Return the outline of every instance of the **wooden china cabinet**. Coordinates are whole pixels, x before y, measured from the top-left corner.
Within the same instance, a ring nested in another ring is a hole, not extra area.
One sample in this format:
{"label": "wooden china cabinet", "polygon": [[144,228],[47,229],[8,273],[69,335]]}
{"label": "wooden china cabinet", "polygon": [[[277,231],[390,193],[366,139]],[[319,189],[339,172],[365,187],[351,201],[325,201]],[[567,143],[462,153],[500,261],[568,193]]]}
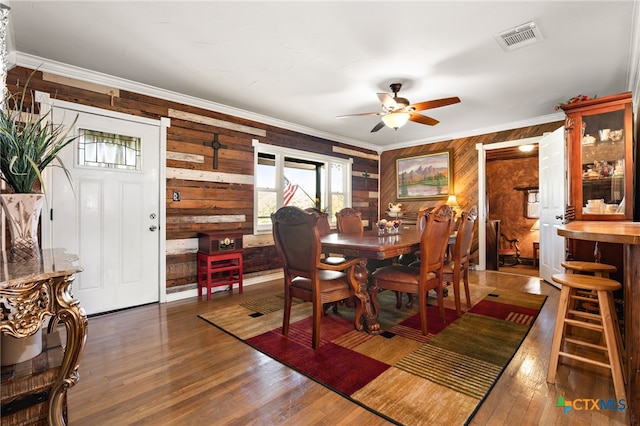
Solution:
{"label": "wooden china cabinet", "polygon": [[569,192],[569,204],[575,207],[575,220],[633,220],[633,183],[634,179],[633,158],[632,105],[631,91],[619,94],[561,106],[566,114],[565,126],[568,150]]}
{"label": "wooden china cabinet", "polygon": [[[565,127],[568,151],[569,205],[575,208],[575,220],[588,221],[633,221],[634,191],[632,101],[631,92],[617,94],[561,106],[566,115]],[[569,240],[567,258],[577,260],[598,261],[616,266],[619,271],[611,277],[621,282],[624,278],[622,267],[622,245],[618,244]]]}

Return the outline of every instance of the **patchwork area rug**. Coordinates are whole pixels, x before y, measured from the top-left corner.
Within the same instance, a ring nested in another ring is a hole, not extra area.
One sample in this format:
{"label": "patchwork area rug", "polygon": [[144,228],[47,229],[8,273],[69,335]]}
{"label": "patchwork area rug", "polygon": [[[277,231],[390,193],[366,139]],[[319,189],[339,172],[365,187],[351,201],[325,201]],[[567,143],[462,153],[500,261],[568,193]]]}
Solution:
{"label": "patchwork area rug", "polygon": [[[417,308],[395,309],[395,294],[389,291],[379,292],[381,334],[375,336],[353,330],[353,309],[341,305],[336,314],[331,310],[322,318],[320,347],[314,351],[311,347],[311,303],[293,303],[289,335],[281,335],[283,312],[283,295],[277,295],[199,315],[203,319],[271,357],[396,424],[461,425],[468,423],[523,341],[546,300],[546,296],[480,286],[471,285],[472,301],[478,302],[458,319],[451,296],[446,299],[446,321],[442,323],[436,306],[428,306],[428,336],[422,336]],[[436,301],[430,299],[429,303],[435,305]]]}

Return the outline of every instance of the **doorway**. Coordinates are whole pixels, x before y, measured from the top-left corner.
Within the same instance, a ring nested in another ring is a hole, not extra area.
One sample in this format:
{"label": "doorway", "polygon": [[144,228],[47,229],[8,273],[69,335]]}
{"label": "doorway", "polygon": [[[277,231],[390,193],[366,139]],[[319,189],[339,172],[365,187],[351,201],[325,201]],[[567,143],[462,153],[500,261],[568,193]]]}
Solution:
{"label": "doorway", "polygon": [[161,141],[164,134],[162,121],[145,119],[65,102],[56,101],[52,116],[54,122],[72,126],[71,134],[79,137],[59,155],[71,174],[71,185],[59,167],[50,171],[47,182],[49,218],[42,223],[43,247],[61,247],[78,256],[83,272],[77,275],[74,285],[74,296],[89,315],[161,301],[164,288],[161,271],[162,259],[161,243],[165,232],[160,232],[161,202]]}
{"label": "doorway", "polygon": [[[525,195],[527,190],[531,190],[539,186],[537,168],[533,180],[528,176],[522,175],[528,171],[518,168],[507,169],[504,176],[511,176],[508,181],[500,185],[504,193],[508,190],[515,201],[511,200],[506,194],[499,194],[503,202],[508,208],[510,218],[505,219],[492,213],[489,192],[487,177],[492,166],[487,163],[499,163],[504,160],[511,160],[515,158],[536,158],[534,167],[537,167],[537,145],[540,137],[529,138],[484,145],[480,144],[475,145],[478,152],[478,194],[479,206],[484,207],[479,209],[478,224],[486,224],[478,227],[479,251],[479,270],[499,269],[498,247],[501,232],[511,239],[517,238],[513,230],[524,233],[523,241],[518,243],[521,263],[513,268],[528,264],[528,268],[524,267],[520,269],[531,269],[531,274],[535,273],[532,263],[533,253],[533,244],[537,231],[530,231],[536,222],[536,218],[525,218]],[[533,145],[534,149],[528,153],[519,152],[519,147],[524,145]],[[506,222],[499,225],[489,220],[494,219]],[[509,258],[509,263],[513,263],[514,258]],[[491,249],[487,250],[488,241]]]}

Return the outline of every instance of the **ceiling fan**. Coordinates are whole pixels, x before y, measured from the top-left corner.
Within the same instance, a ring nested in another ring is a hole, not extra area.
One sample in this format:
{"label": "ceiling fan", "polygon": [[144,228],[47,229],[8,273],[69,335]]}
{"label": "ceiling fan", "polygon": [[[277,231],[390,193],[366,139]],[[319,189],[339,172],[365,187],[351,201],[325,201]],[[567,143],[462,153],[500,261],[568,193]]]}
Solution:
{"label": "ceiling fan", "polygon": [[336,118],[345,118],[357,116],[363,116],[374,115],[381,116],[381,120],[370,132],[377,132],[386,125],[391,128],[396,129],[403,126],[408,121],[412,121],[423,124],[432,126],[438,124],[439,120],[417,113],[420,111],[449,105],[459,103],[460,99],[456,97],[445,98],[427,101],[411,104],[408,99],[402,97],[398,97],[398,93],[402,87],[402,83],[394,83],[389,86],[394,96],[388,93],[376,93],[382,105],[382,111],[378,112],[362,113],[339,116]]}

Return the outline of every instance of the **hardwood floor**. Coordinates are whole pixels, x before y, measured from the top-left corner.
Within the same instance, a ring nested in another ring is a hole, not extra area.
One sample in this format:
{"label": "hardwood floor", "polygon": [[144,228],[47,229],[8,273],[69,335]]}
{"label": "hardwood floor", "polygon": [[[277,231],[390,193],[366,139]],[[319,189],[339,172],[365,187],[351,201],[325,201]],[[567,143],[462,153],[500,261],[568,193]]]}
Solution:
{"label": "hardwood floor", "polygon": [[[296,425],[351,424],[384,425],[385,420],[264,355],[198,318],[197,314],[281,291],[281,281],[246,286],[243,294],[217,293],[211,301],[192,299],[145,306],[89,319],[88,339],[80,367],[80,380],[68,393],[69,424],[73,426],[88,425],[256,425],[291,424]],[[549,296],[534,326],[519,350],[473,419],[471,425],[546,425],[561,424],[622,425],[630,423],[627,411],[572,409],[566,415],[556,404],[561,395],[567,400],[582,399],[614,398],[613,386],[608,374],[593,367],[560,365],[556,385],[546,383],[547,365],[559,294],[557,289],[537,278],[488,271],[472,273],[470,282],[497,287],[508,287]],[[451,401],[451,410],[455,410],[455,401]]]}
{"label": "hardwood floor", "polygon": [[513,266],[499,266],[499,272],[517,274],[530,276],[534,276],[539,277],[539,271],[538,267],[534,267],[531,265],[523,264]]}

